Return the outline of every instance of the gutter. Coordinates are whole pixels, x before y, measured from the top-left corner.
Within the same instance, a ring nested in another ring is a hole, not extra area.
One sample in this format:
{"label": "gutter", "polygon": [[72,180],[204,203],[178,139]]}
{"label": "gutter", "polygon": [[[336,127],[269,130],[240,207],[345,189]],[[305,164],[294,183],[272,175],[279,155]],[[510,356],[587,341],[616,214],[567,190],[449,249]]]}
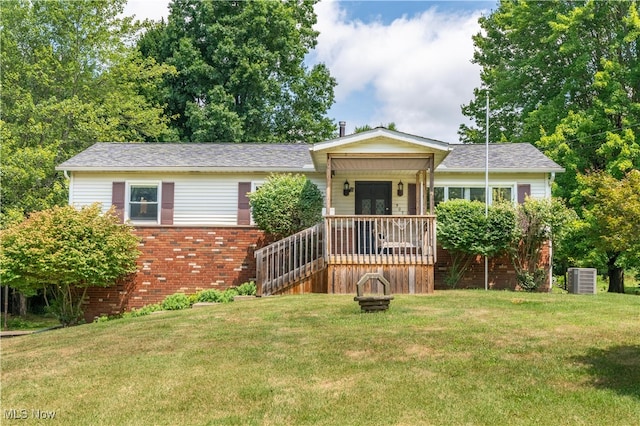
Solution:
{"label": "gutter", "polygon": [[283,168],[258,168],[236,167],[146,167],[88,167],[76,166],[66,167],[58,166],[55,170],[64,171],[66,178],[69,171],[88,172],[161,172],[165,173],[198,172],[221,172],[232,173],[271,172],[280,172],[287,173],[296,172],[303,173],[312,171],[315,172],[315,168],[309,167]]}

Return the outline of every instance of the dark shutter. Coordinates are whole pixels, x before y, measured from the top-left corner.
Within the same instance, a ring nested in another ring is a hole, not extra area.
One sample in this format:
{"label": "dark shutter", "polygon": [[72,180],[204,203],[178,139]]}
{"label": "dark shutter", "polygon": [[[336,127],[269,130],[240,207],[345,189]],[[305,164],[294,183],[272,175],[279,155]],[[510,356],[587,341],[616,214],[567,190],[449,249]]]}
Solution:
{"label": "dark shutter", "polygon": [[174,186],[175,186],[173,182],[162,182],[161,219],[161,225],[173,225],[174,207]]}
{"label": "dark shutter", "polygon": [[518,203],[520,204],[524,203],[526,196],[530,196],[531,192],[531,185],[529,184],[519,184],[517,187]]}
{"label": "dark shutter", "polygon": [[416,215],[417,213],[417,187],[415,183],[409,183],[407,188],[408,206],[408,214],[411,215]]}
{"label": "dark shutter", "polygon": [[125,182],[112,182],[112,205],[116,207],[116,213],[122,223],[124,221],[125,197],[125,191],[126,187]]}
{"label": "dark shutter", "polygon": [[238,200],[237,223],[239,225],[251,225],[251,215],[250,208],[249,199],[247,195],[251,190],[251,182],[239,182],[238,187]]}

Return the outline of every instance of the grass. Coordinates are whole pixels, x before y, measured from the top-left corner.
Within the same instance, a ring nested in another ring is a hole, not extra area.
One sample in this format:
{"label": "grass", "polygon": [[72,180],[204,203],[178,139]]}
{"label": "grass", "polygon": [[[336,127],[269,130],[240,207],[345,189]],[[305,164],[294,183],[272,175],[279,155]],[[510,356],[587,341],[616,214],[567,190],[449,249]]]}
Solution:
{"label": "grass", "polygon": [[2,341],[2,410],[16,409],[56,411],[56,424],[146,425],[265,424],[362,425],[477,424],[631,425],[640,420],[640,296],[612,294],[584,295],[470,291],[446,291],[427,296],[397,296],[386,313],[362,314],[351,296],[312,295],[276,297],[80,326]]}
{"label": "grass", "polygon": [[[60,323],[53,315],[42,315],[28,314],[24,317],[8,315],[7,322],[7,330],[38,330],[58,326]],[[3,312],[0,316],[0,330],[5,331],[4,323],[5,319]]]}

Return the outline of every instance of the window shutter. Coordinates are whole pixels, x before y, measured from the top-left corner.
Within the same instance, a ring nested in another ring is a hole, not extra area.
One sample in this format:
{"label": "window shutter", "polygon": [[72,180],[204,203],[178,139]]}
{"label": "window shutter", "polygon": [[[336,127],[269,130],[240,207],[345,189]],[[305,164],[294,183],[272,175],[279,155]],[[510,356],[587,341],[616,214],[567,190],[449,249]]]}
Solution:
{"label": "window shutter", "polygon": [[162,185],[161,215],[161,219],[160,223],[163,225],[173,225],[174,207],[174,188],[175,184],[172,182],[163,182]]}
{"label": "window shutter", "polygon": [[121,223],[125,222],[124,221],[125,195],[126,186],[124,182],[112,182],[112,205],[116,207],[116,213],[119,218]]}
{"label": "window shutter", "polygon": [[518,202],[520,204],[524,203],[526,196],[530,196],[531,192],[531,185],[529,184],[520,184],[517,186],[517,190]]}
{"label": "window shutter", "polygon": [[239,225],[251,225],[251,215],[250,208],[249,199],[247,195],[251,190],[251,182],[239,182],[238,187],[238,200],[237,223]]}
{"label": "window shutter", "polygon": [[407,188],[408,204],[408,214],[411,215],[416,215],[417,213],[417,188],[415,183],[409,183]]}

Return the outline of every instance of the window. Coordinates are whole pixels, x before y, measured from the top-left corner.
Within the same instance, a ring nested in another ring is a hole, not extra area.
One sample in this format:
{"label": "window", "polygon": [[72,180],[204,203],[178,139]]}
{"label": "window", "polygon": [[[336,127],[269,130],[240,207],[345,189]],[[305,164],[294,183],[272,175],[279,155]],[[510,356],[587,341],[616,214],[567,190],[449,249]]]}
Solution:
{"label": "window", "polygon": [[464,199],[465,197],[465,188],[459,187],[449,187],[448,190],[448,199]]}
{"label": "window", "polygon": [[131,184],[129,188],[129,219],[133,221],[148,222],[158,223],[158,184]]}
{"label": "window", "polygon": [[469,188],[469,200],[474,201],[479,201],[484,203],[485,201],[485,188]]}
{"label": "window", "polygon": [[492,190],[492,203],[497,203],[506,201],[511,203],[512,199],[512,187],[493,187]]}
{"label": "window", "polygon": [[437,205],[445,200],[445,188],[443,187],[434,187],[434,203],[436,207]]}
{"label": "window", "polygon": [[[484,187],[435,187],[435,203],[436,205],[443,201],[458,199],[465,199],[471,201],[478,201],[484,203],[486,199],[486,192]],[[513,187],[491,187],[491,197],[489,200],[489,204],[505,201],[513,201]]]}

